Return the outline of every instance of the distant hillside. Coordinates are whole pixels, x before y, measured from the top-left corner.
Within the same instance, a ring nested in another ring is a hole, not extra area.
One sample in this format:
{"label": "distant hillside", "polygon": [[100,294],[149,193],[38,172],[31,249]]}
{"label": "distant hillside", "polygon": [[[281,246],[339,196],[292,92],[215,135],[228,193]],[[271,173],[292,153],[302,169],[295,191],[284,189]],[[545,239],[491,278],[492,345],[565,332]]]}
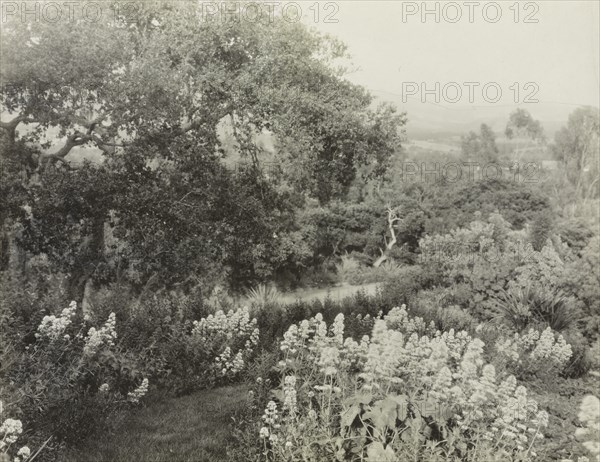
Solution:
{"label": "distant hillside", "polygon": [[389,101],[397,105],[400,110],[406,111],[408,116],[407,135],[409,139],[436,141],[447,140],[465,133],[471,130],[477,130],[482,123],[487,123],[498,135],[503,134],[509,115],[518,107],[526,109],[531,113],[534,118],[540,121],[549,140],[553,140],[555,132],[566,124],[569,114],[579,106],[575,105],[554,103],[534,103],[510,106],[490,104],[486,106],[478,105],[438,104],[431,102],[423,103],[418,99],[411,98],[404,104],[401,96],[386,92],[374,90],[372,92],[379,101]]}

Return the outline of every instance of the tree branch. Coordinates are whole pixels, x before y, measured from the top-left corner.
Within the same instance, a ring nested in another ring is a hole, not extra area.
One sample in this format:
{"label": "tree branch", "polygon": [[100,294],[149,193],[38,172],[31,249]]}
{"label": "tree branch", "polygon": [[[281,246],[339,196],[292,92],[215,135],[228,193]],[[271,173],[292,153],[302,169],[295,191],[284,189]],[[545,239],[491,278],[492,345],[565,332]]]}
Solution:
{"label": "tree branch", "polygon": [[40,159],[40,165],[46,165],[52,161],[62,161],[66,163],[64,159],[69,153],[73,147],[80,146],[92,140],[91,136],[83,134],[79,132],[75,132],[75,133],[69,136],[64,146],[60,148],[57,152],[53,153],[47,153],[42,155]]}
{"label": "tree branch", "polygon": [[18,124],[27,118],[27,117],[23,115],[20,115],[11,120],[12,121],[6,122],[0,121],[0,128],[10,131],[14,130]]}
{"label": "tree branch", "polygon": [[24,115],[19,115],[10,121],[6,122],[0,121],[0,128],[6,130],[8,137],[8,144],[12,146],[14,144],[16,136],[16,129],[19,123],[26,121],[30,123],[34,121],[28,118],[28,116]]}

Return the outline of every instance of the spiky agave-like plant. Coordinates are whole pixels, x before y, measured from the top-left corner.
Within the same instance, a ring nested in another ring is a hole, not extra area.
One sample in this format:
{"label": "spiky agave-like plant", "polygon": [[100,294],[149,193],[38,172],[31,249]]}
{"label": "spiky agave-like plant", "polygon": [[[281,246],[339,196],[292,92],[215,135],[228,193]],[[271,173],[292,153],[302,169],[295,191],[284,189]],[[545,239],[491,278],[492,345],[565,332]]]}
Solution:
{"label": "spiky agave-like plant", "polygon": [[545,292],[541,288],[531,285],[524,287],[512,287],[507,290],[503,290],[500,296],[496,298],[495,305],[497,312],[495,318],[497,322],[511,326],[515,331],[520,331],[532,324],[537,324],[551,327],[555,332],[561,332],[575,326],[580,318],[580,313],[573,299],[560,291],[549,290]]}
{"label": "spiky agave-like plant", "polygon": [[248,301],[251,305],[263,308],[268,305],[272,305],[278,302],[280,297],[279,291],[273,286],[263,284],[259,284],[259,285],[249,290],[247,296]]}

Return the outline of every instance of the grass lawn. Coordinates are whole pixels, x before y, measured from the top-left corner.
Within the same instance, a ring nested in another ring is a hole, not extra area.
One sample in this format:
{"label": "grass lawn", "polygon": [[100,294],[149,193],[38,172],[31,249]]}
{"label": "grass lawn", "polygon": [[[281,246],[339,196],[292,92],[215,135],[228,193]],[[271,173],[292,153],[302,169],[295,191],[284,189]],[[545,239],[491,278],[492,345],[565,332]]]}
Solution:
{"label": "grass lawn", "polygon": [[243,406],[246,400],[247,390],[244,386],[230,386],[200,392],[180,398],[169,398],[152,404],[133,412],[124,419],[113,432],[96,436],[75,451],[70,451],[62,460],[69,462],[147,462],[170,461],[218,462],[227,460],[224,449],[230,443],[231,417],[235,411]]}
{"label": "grass lawn", "polygon": [[[179,462],[223,462],[228,461],[225,449],[231,445],[232,415],[246,404],[247,386],[237,385],[202,391],[188,396],[158,400],[125,416],[113,431],[90,438],[82,447],[70,451],[59,460],[69,462],[156,462],[160,461]],[[575,431],[580,425],[577,416],[582,398],[587,394],[597,394],[597,376],[588,375],[578,379],[557,378],[553,383],[531,382],[526,383],[531,396],[550,414],[549,425],[544,431],[546,438],[538,442],[538,454],[541,460],[559,460],[567,458],[574,460],[587,454],[580,442],[574,437]]]}

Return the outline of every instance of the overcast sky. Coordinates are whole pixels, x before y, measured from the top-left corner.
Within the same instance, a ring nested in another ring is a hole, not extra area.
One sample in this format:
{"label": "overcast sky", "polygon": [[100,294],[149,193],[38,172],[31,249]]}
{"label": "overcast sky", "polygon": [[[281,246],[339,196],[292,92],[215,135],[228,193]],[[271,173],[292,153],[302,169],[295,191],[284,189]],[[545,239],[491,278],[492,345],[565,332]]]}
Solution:
{"label": "overcast sky", "polygon": [[[480,88],[488,82],[496,82],[502,91],[503,100],[508,102],[515,97],[515,90],[508,88],[516,81],[520,86],[519,101],[535,91],[535,86],[524,87],[527,82],[534,82],[540,90],[533,97],[547,103],[599,105],[599,1],[548,1],[519,3],[519,19],[515,21],[514,1],[500,1],[500,20],[492,22],[498,13],[497,7],[484,1],[473,7],[473,23],[469,22],[469,7],[462,2],[427,2],[429,10],[440,9],[439,23],[433,13],[421,18],[421,2],[381,1],[354,1],[337,1],[338,10],[319,1],[321,12],[316,28],[335,35],[348,44],[354,62],[360,69],[348,78],[372,90],[399,95],[403,94],[403,82],[426,82],[432,90],[436,81],[442,87],[449,82],[458,82],[464,92],[458,104],[468,104],[468,89],[462,82],[478,82],[482,86],[473,88],[475,104],[487,104]],[[304,20],[314,24],[314,10],[309,10],[310,3],[302,3]],[[338,23],[324,23],[327,13]],[[454,98],[453,88],[448,87],[448,98]],[[488,97],[493,100],[495,89],[490,87]],[[460,13],[462,17],[455,23],[450,22]],[[422,97],[420,87],[413,98]],[[525,22],[526,17],[538,23]],[[409,15],[416,7],[420,10]]]}

